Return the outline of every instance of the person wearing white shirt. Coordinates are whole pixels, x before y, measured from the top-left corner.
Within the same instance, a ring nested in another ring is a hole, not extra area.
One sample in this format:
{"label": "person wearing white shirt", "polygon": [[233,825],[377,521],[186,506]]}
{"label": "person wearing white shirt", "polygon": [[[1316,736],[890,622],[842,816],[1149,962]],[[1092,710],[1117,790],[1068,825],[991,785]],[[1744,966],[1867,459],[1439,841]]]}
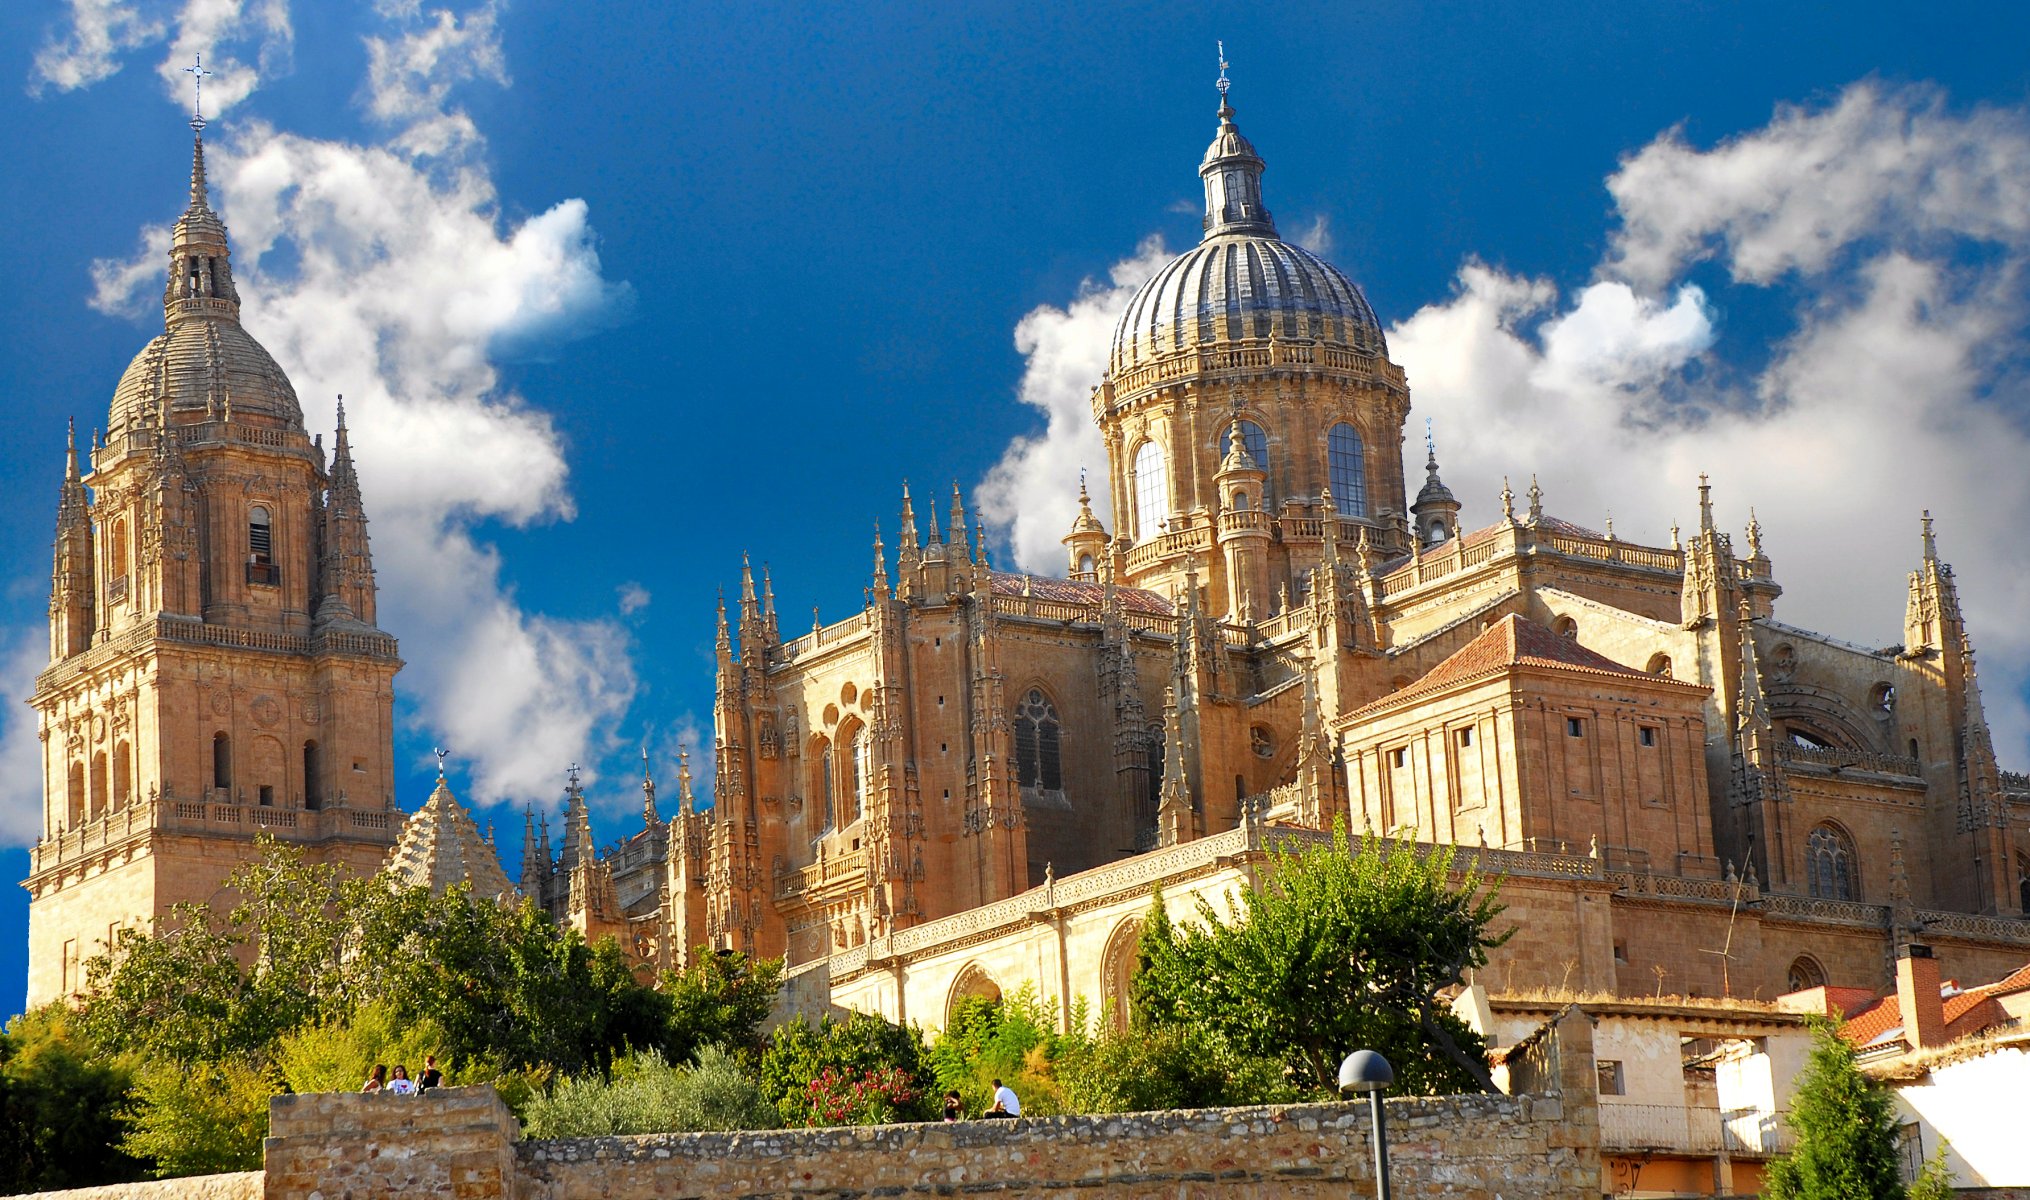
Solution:
{"label": "person wearing white shirt", "polygon": [[997,1078],[992,1081],[994,1089],[993,1105],[985,1115],[990,1118],[1010,1118],[1019,1117],[1021,1113],[1021,1105],[1016,1093]]}

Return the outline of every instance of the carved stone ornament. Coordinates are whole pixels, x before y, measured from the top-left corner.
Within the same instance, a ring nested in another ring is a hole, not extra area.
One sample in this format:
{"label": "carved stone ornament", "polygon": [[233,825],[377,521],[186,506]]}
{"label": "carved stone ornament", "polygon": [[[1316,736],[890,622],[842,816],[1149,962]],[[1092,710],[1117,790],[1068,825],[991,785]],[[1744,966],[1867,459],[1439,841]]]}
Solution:
{"label": "carved stone ornament", "polygon": [[255,699],[249,706],[249,712],[255,722],[264,727],[272,727],[279,721],[282,715],[281,705],[272,697],[264,695]]}
{"label": "carved stone ornament", "polygon": [[231,711],[231,698],[229,693],[221,688],[212,692],[210,702],[210,708],[214,715],[225,716]]}
{"label": "carved stone ornament", "polygon": [[303,722],[315,725],[321,721],[323,715],[319,701],[313,698],[304,700],[300,703],[300,714]]}

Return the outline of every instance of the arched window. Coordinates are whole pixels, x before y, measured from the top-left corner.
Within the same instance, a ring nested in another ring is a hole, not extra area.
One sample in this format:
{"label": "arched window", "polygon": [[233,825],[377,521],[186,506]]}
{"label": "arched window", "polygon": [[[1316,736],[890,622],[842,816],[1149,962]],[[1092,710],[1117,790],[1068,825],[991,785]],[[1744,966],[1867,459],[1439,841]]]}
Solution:
{"label": "arched window", "polygon": [[2019,878],[2019,904],[2025,915],[2030,917],[2030,856],[2018,856],[2017,867]]}
{"label": "arched window", "polygon": [[865,813],[871,773],[871,740],[864,726],[853,730],[846,738],[845,764],[847,776],[843,782],[840,811],[842,824],[850,824],[860,819]]}
{"label": "arched window", "polygon": [[815,757],[815,791],[820,798],[821,810],[820,832],[828,832],[834,827],[835,809],[835,768],[832,745],[827,741],[820,741]]}
{"label": "arched window", "polygon": [[1328,478],[1337,511],[1340,516],[1363,517],[1367,512],[1363,444],[1358,433],[1351,424],[1341,423],[1333,426],[1328,435]]}
{"label": "arched window", "polygon": [[1568,640],[1578,640],[1578,625],[1575,619],[1565,616],[1557,619],[1553,627],[1554,632],[1559,636]]}
{"label": "arched window", "polygon": [[1080,561],[1079,570],[1081,574],[1093,574],[1095,571],[1095,559],[1089,554],[1081,556]]}
{"label": "arched window", "polygon": [[229,790],[232,782],[232,760],[230,738],[227,733],[221,731],[214,734],[212,746],[213,774],[213,787],[220,790]]}
{"label": "arched window", "polygon": [[249,510],[248,525],[249,561],[260,564],[272,563],[272,519],[266,507],[256,506]]}
{"label": "arched window", "polygon": [[84,823],[87,802],[85,768],[83,762],[73,762],[70,766],[68,776],[68,798],[66,816],[67,828],[75,829]]}
{"label": "arched window", "polygon": [[316,810],[322,807],[323,797],[321,773],[321,763],[318,743],[313,739],[303,744],[303,772],[305,809]]}
{"label": "arched window", "polygon": [[122,741],[115,744],[112,763],[112,809],[118,811],[125,807],[130,797],[132,769],[131,765],[132,759],[131,748],[127,742]]}
{"label": "arched window", "polygon": [[1671,677],[1673,665],[1669,655],[1662,653],[1656,653],[1648,661],[1646,669],[1649,674],[1664,677]]}
{"label": "arched window", "polygon": [[1054,791],[1063,791],[1061,764],[1061,727],[1055,708],[1039,689],[1032,688],[1018,707],[1015,716],[1015,739],[1018,783],[1020,787]]}
{"label": "arched window", "polygon": [[1827,982],[1825,973],[1821,966],[1809,956],[1800,956],[1791,964],[1787,976],[1787,991],[1796,992],[1824,986]]}
{"label": "arched window", "polygon": [[1135,537],[1145,541],[1156,537],[1161,531],[1169,510],[1169,485],[1166,460],[1160,447],[1154,441],[1145,441],[1135,453],[1133,472],[1136,524]]}
{"label": "arched window", "polygon": [[1837,900],[1856,900],[1859,892],[1856,877],[1856,858],[1851,841],[1846,833],[1830,823],[1818,825],[1809,835],[1807,847],[1807,873],[1809,892],[1813,897]]}
{"label": "arched window", "polygon": [[109,560],[110,558],[110,575],[114,580],[128,574],[129,555],[127,535],[127,522],[123,519],[115,521],[112,527]]}
{"label": "arched window", "polygon": [[1248,511],[1251,507],[1250,495],[1244,491],[1237,491],[1234,495],[1233,508],[1237,511]]}
{"label": "arched window", "polygon": [[107,802],[107,791],[108,779],[107,760],[104,753],[94,754],[91,760],[90,787],[90,817],[95,820],[105,814]]}
{"label": "arched window", "polygon": [[1264,428],[1251,421],[1243,420],[1241,424],[1242,440],[1255,465],[1264,473],[1264,507],[1268,507],[1269,481],[1272,476],[1271,462],[1269,457],[1268,440]]}

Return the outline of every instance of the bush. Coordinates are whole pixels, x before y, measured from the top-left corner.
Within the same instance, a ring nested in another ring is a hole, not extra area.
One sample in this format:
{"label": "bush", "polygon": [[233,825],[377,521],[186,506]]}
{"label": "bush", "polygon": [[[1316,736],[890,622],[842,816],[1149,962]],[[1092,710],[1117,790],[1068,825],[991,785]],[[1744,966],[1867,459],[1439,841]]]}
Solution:
{"label": "bush", "polygon": [[1234,1054],[1223,1047],[1214,1036],[1195,1026],[1169,1026],[1124,1035],[1110,1030],[1095,1037],[1066,1039],[1054,1062],[1054,1075],[1066,1112],[1100,1113],[1281,1103],[1298,1101],[1299,1093],[1280,1061]]}
{"label": "bush", "polygon": [[[1058,1092],[1052,1060],[1061,1048],[1054,1017],[1027,983],[1003,1000],[971,997],[958,1004],[950,1023],[930,1049],[929,1055],[940,1089],[958,1090],[966,1112],[979,1113],[992,1104],[993,1080],[999,1078],[1016,1091],[1026,1115],[1054,1115],[1068,1110]],[[1082,1003],[1074,1016],[1073,1026],[1083,1028],[1086,1013]]]}
{"label": "bush", "polygon": [[935,1120],[938,1115],[936,1099],[923,1084],[932,1078],[921,1033],[915,1027],[895,1025],[876,1015],[855,1012],[840,1022],[828,1015],[813,1025],[801,1016],[776,1028],[761,1059],[760,1081],[763,1092],[776,1107],[783,1125],[803,1126],[812,1111],[808,1088],[829,1070],[839,1077],[861,1078],[891,1068],[907,1076],[917,1094],[896,1108],[895,1121]]}
{"label": "bush", "polygon": [[164,1062],[152,1064],[140,1071],[136,1091],[140,1104],[133,1126],[121,1145],[124,1152],[154,1161],[153,1174],[163,1177],[255,1170],[262,1166],[262,1143],[267,1133],[269,1099],[276,1089],[267,1073],[233,1062],[188,1067]]}
{"label": "bush", "polygon": [[715,1047],[705,1047],[693,1068],[670,1067],[658,1051],[650,1050],[616,1061],[611,1080],[595,1074],[563,1079],[549,1096],[534,1098],[528,1105],[525,1130],[530,1137],[560,1138],[763,1128],[774,1127],[774,1110],[731,1055]]}
{"label": "bush", "polygon": [[[392,1004],[376,1001],[363,1006],[349,1019],[307,1026],[282,1036],[275,1047],[275,1064],[290,1090],[300,1093],[351,1091],[359,1089],[373,1065],[407,1065],[411,1079],[419,1077],[426,1055],[446,1056],[445,1038],[433,1021],[403,1022],[397,1018]],[[446,1070],[446,1083],[456,1082],[454,1072]]]}
{"label": "bush", "polygon": [[919,1112],[923,1093],[915,1077],[897,1067],[886,1067],[863,1071],[826,1069],[805,1087],[799,1123],[805,1126],[887,1124],[916,1119],[912,1114]]}

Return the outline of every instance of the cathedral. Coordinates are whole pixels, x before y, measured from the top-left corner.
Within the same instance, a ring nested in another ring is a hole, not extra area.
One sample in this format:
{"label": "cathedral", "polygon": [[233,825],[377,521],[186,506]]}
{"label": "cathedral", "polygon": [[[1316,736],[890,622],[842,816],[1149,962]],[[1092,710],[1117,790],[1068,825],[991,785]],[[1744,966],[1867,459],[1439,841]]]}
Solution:
{"label": "cathedral", "polygon": [[[1076,1001],[1126,1003],[1135,934],[1152,894],[1216,897],[1253,881],[1270,845],[1317,839],[1335,825],[1446,845],[1500,876],[1516,935],[1487,968],[1490,985],[1763,997],[1829,982],[1875,987],[1890,976],[1894,946],[1923,939],[1951,971],[1996,978],[2030,958],[2030,779],[1999,769],[1954,580],[1925,517],[1914,535],[1903,644],[1873,649],[1780,622],[1777,571],[1752,520],[1738,550],[1699,480],[1697,524],[1652,547],[1554,517],[1535,483],[1478,518],[1448,489],[1427,436],[1418,491],[1403,458],[1412,391],[1361,288],[1330,263],[1281,237],[1262,190],[1265,161],[1239,129],[1225,89],[1202,162],[1203,239],[1141,286],[1119,321],[1091,406],[1106,451],[1110,530],[1082,490],[1060,578],[997,569],[962,497],[901,497],[893,553],[876,535],[864,609],[786,638],[769,577],[743,567],[736,601],[718,611],[713,802],[701,804],[686,764],[663,803],[645,770],[639,830],[602,850],[574,772],[559,842],[532,812],[526,819],[519,890],[589,937],[613,937],[648,970],[720,948],[785,959],[796,1005],[865,1008],[936,1027],[959,999],[1029,985],[1071,1021]],[[443,785],[404,829],[390,790],[388,708],[395,644],[373,626],[373,579],[342,418],[328,467],[278,368],[239,328],[223,228],[205,204],[200,142],[189,210],[173,234],[165,332],[123,378],[88,477],[71,465],[61,492],[51,606],[52,663],[35,692],[45,744],[46,825],[33,872],[31,1000],[74,992],[77,959],[115,926],[206,895],[265,829],[325,858],[419,882],[506,887],[487,841]]]}

